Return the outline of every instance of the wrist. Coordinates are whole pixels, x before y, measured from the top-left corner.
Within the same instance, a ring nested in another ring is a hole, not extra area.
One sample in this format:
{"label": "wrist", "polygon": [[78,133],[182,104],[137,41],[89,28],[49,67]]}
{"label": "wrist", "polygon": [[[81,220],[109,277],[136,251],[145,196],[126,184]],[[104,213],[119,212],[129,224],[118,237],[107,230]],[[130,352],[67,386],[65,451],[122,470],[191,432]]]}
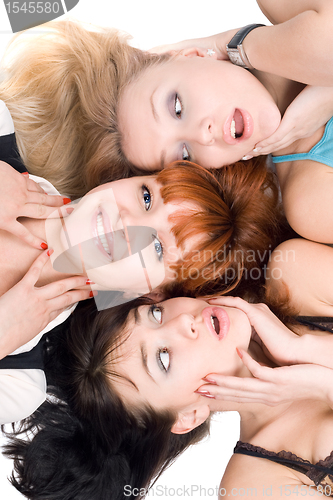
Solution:
{"label": "wrist", "polygon": [[320,364],[316,358],[316,350],[317,352],[316,346],[315,339],[316,341],[316,336],[309,334],[305,334],[299,337],[299,342],[297,348],[297,356],[296,363],[299,364],[309,363],[314,364]]}
{"label": "wrist", "polygon": [[229,60],[229,58],[226,47],[229,42],[233,37],[239,30],[241,28],[234,28],[236,29],[229,30],[225,32],[214,35],[210,37],[209,36],[211,46],[215,49],[218,56],[218,59],[223,60]]}

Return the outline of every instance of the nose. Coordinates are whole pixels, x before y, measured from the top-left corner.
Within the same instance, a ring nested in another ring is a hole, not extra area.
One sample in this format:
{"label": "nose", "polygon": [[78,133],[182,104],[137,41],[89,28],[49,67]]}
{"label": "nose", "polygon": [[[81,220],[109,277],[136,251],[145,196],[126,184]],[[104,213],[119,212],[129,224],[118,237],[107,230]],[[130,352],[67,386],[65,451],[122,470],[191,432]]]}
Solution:
{"label": "nose", "polygon": [[[140,252],[152,244],[152,235],[156,233],[156,229],[145,225],[140,225],[144,222],[137,218],[124,209],[125,210],[120,210],[119,218],[115,226],[117,230],[113,232],[115,252],[115,256],[118,249],[122,250],[122,258]],[[124,244],[126,248],[125,252]]]}
{"label": "nose", "polygon": [[185,313],[178,315],[178,317],[174,319],[174,325],[172,325],[172,328],[176,334],[188,339],[193,340],[197,339],[198,335],[198,328],[195,322],[193,315]]}
{"label": "nose", "polygon": [[214,133],[214,129],[212,121],[210,118],[203,118],[199,124],[197,134],[197,140],[201,145],[208,146],[213,144],[215,140]]}

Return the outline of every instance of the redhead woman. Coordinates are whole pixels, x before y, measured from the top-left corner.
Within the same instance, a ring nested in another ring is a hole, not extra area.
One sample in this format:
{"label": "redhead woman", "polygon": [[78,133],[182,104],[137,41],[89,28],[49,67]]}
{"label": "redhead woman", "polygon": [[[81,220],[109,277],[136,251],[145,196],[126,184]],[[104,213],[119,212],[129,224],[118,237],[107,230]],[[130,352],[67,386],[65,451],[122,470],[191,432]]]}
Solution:
{"label": "redhead woman", "polygon": [[[210,172],[196,165],[182,163],[171,166],[155,176],[135,177],[101,185],[90,192],[82,199],[64,206],[46,219],[35,219],[39,203],[57,193],[49,182],[34,176],[30,179],[16,172],[7,164],[0,163],[3,175],[4,207],[9,206],[8,214],[3,210],[1,219],[2,279],[0,310],[3,325],[0,340],[0,358],[14,352],[19,355],[34,348],[42,335],[67,318],[71,311],[63,309],[93,295],[99,310],[127,301],[156,289],[160,292],[176,283],[182,283],[189,292],[195,287],[206,292],[212,288],[222,291],[230,290],[241,283],[261,283],[264,278],[264,267],[269,258],[270,250],[282,236],[282,219],[279,215],[277,189],[271,174],[266,169],[263,163],[254,162],[252,170],[240,164],[221,172]],[[0,362],[1,422],[15,421],[30,413],[45,399],[45,381],[40,360],[19,362],[15,356],[9,356]],[[38,257],[41,250],[29,245],[27,238],[32,234],[51,249]],[[21,185],[30,193],[28,201],[22,194],[19,203],[11,203]],[[41,184],[49,196],[36,192],[35,181]],[[89,285],[88,290],[71,290],[75,288]],[[265,210],[253,217],[263,205]],[[23,304],[17,312],[17,301]],[[38,346],[30,357],[42,348]],[[99,290],[98,296],[90,288]],[[249,183],[251,188],[243,189]]]}
{"label": "redhead woman", "polygon": [[[276,250],[269,268],[268,281],[275,308],[290,327],[285,326],[265,305],[250,304],[236,297],[217,298],[208,301],[181,296],[156,304],[143,300],[91,315],[93,304],[82,308],[77,322],[73,322],[64,339],[57,336],[49,339],[49,369],[50,391],[63,401],[49,400],[25,425],[25,430],[40,428],[31,441],[13,440],[7,451],[15,460],[16,475],[12,480],[17,489],[29,498],[134,498],[147,495],[149,485],[186,447],[197,442],[207,433],[210,414],[215,411],[238,411],[241,416],[241,439],[222,479],[220,497],[251,487],[258,497],[265,496],[267,488],[273,498],[316,492],[331,496],[332,476],[332,365],[330,352],[332,347],[332,317],[320,317],[331,314],[330,267],[332,248],[303,240],[292,240]],[[259,385],[261,377],[268,385],[271,378],[278,378],[283,388],[279,406],[267,406],[267,396],[257,393],[248,397],[222,394],[226,377]],[[291,251],[300,263],[302,296],[294,296],[289,288],[289,301],[275,284],[274,273],[282,269],[279,261]],[[314,252],[319,260],[316,275],[308,273],[315,288],[307,288],[303,264],[310,268]],[[326,281],[318,277],[320,272],[325,273]]]}

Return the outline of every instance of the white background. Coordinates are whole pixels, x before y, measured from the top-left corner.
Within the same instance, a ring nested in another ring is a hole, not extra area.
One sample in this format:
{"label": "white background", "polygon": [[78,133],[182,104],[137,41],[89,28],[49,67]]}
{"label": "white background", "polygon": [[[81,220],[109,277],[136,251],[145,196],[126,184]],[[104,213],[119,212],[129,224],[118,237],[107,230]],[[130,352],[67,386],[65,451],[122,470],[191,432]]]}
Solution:
{"label": "white background", "polygon": [[[268,23],[254,0],[212,0],[208,1],[188,0],[117,0],[80,0],[78,4],[68,15],[97,25],[111,26],[124,30],[133,36],[133,44],[142,49],[193,37],[206,36],[222,31],[252,23]],[[189,449],[159,480],[149,498],[168,497],[178,500],[185,498],[200,498],[204,500],[217,499],[216,490],[235,443],[238,439],[239,421],[237,414],[233,413],[214,416],[210,439]],[[22,496],[8,483],[7,478],[11,471],[11,462],[0,455],[0,498],[4,500],[24,500]],[[4,4],[0,1],[0,56],[12,35]]]}

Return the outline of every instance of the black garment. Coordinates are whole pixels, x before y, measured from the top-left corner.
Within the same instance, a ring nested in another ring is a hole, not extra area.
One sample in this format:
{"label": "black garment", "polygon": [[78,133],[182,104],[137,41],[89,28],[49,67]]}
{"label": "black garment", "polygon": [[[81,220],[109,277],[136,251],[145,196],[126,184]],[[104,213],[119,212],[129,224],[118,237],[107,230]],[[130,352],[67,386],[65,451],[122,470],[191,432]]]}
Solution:
{"label": "black garment", "polygon": [[29,351],[14,355],[9,355],[0,360],[0,369],[44,369],[43,352],[45,340],[43,336],[38,344],[33,348]]}
{"label": "black garment", "polygon": [[[304,474],[317,486],[322,486],[326,496],[333,496],[333,452],[323,460],[319,461],[315,464],[301,458],[290,452],[283,450],[277,453],[267,450],[263,448],[239,441],[238,441],[234,450],[234,454],[241,454],[269,460],[280,464]],[[325,491],[325,486],[327,487]]]}
{"label": "black garment", "polygon": [[[47,353],[49,345],[53,337],[62,338],[69,327],[72,318],[70,315],[67,319],[42,336],[42,337],[36,346],[29,351],[14,355],[9,355],[0,360],[0,369],[41,369],[45,371],[46,367],[45,356],[47,357]],[[50,363],[49,359],[46,363]]]}
{"label": "black garment", "polygon": [[27,172],[27,170],[23,163],[18,150],[16,140],[15,133],[11,133],[11,134],[0,136],[0,160],[5,162],[9,164],[19,172]]}

